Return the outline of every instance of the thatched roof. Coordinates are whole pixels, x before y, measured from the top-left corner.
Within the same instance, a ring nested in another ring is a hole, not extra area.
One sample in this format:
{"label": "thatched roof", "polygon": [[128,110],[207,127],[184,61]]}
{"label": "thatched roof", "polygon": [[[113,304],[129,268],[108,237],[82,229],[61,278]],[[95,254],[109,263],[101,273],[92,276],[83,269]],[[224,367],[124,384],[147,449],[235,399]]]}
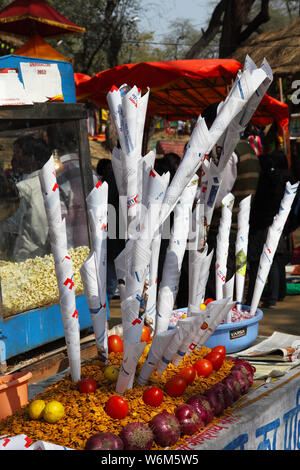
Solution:
{"label": "thatched roof", "polygon": [[248,53],[257,65],[259,65],[265,57],[270,65],[274,74],[278,75],[293,74],[300,71],[300,18],[299,17],[280,30],[269,30],[257,36],[249,41],[233,53],[231,57],[242,63]]}

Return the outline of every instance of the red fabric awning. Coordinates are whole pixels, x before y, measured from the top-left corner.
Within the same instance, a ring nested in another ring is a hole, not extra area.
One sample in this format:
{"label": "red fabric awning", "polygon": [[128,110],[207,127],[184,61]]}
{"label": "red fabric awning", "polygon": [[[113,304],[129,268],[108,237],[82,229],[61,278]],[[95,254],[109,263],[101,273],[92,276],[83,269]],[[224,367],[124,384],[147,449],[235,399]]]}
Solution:
{"label": "red fabric awning", "polygon": [[[144,93],[150,87],[150,95],[148,107],[148,115],[159,115],[169,120],[181,119],[186,120],[199,115],[208,105],[225,99],[239,69],[243,68],[242,64],[233,59],[209,59],[205,60],[188,60],[149,62],[121,65],[98,73],[88,80],[77,83],[77,95],[79,101],[87,98],[101,108],[108,109],[106,95],[113,85],[118,87],[124,83],[141,88]],[[258,111],[258,117],[264,125],[276,121],[280,127],[288,121],[289,113],[287,105],[265,96],[263,102]]]}
{"label": "red fabric awning", "polygon": [[0,11],[0,31],[2,31],[23,37],[29,37],[36,33],[45,38],[51,38],[74,34],[80,34],[85,32],[85,28],[81,28],[63,16],[58,12],[44,0],[16,0]]}

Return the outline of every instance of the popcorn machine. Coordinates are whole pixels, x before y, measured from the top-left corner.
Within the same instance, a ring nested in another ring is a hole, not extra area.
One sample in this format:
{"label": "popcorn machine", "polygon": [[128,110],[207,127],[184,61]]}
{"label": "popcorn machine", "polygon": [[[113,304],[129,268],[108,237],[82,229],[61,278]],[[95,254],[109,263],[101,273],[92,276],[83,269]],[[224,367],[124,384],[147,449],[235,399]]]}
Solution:
{"label": "popcorn machine", "polygon": [[83,291],[79,269],[90,252],[89,231],[86,214],[86,197],[94,185],[94,177],[90,159],[87,125],[87,114],[84,104],[48,102],[33,105],[5,106],[0,107],[0,285],[0,364],[4,364],[7,359],[63,337],[64,331],[60,310],[57,284],[49,239],[48,229],[38,176],[39,169],[48,152],[54,156],[57,178],[62,204],[62,213],[66,220],[69,253],[72,260],[74,276],[71,281],[74,285],[76,294],[76,305],[81,331],[92,326],[90,314]]}

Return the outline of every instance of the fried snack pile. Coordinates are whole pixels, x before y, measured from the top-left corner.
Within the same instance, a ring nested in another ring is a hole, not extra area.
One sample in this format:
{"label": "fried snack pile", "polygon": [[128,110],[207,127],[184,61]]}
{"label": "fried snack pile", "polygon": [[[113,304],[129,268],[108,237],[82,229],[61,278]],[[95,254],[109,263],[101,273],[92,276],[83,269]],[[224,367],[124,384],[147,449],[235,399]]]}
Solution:
{"label": "fried snack pile", "polygon": [[[164,398],[162,404],[156,408],[146,405],[142,399],[143,391],[153,384],[164,390],[164,385],[179,369],[170,364],[161,377],[154,371],[149,382],[145,387],[135,383],[133,390],[127,390],[123,396],[129,404],[129,413],[126,418],[119,420],[110,418],[105,411],[105,405],[109,398],[115,394],[115,383],[111,383],[105,378],[103,373],[104,367],[96,358],[82,367],[82,377],[93,377],[98,383],[98,387],[94,393],[85,394],[78,391],[78,384],[71,381],[70,375],[65,376],[62,380],[54,384],[34,399],[42,399],[46,401],[56,400],[62,403],[65,409],[65,416],[55,424],[50,424],[42,420],[31,420],[28,414],[28,405],[18,410],[11,416],[0,422],[0,435],[12,435],[25,434],[34,441],[41,440],[83,451],[87,439],[95,433],[109,431],[118,435],[126,424],[137,421],[147,424],[157,414],[164,410],[174,413],[177,406],[185,402],[193,395],[203,393],[209,388],[229,375],[234,362],[225,358],[222,367],[217,371],[213,371],[208,378],[196,377],[193,384],[187,386],[185,392],[179,397],[170,397],[164,391]],[[187,366],[204,357],[211,350],[203,346],[199,351],[195,351],[184,358],[180,365],[180,369]],[[119,368],[122,363],[122,353],[109,353],[109,365],[113,365]],[[171,449],[174,449],[185,443],[185,436],[182,436]],[[146,357],[145,352],[137,367],[137,377]],[[153,450],[163,449],[154,443]],[[224,413],[229,414],[231,409],[227,408]],[[217,417],[210,424],[218,423]],[[204,428],[200,428],[197,433],[201,432]]]}

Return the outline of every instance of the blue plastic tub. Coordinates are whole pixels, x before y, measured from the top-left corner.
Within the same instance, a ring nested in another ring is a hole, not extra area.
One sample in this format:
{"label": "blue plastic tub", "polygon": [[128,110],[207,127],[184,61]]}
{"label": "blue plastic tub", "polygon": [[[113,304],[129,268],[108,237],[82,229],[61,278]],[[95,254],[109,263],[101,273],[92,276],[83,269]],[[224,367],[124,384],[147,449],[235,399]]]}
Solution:
{"label": "blue plastic tub", "polygon": [[[206,347],[211,348],[220,345],[225,346],[227,354],[238,352],[252,346],[258,335],[259,322],[263,316],[263,312],[258,308],[256,314],[253,318],[240,322],[228,323],[220,324],[205,344]],[[249,310],[250,308],[243,305],[243,310]],[[187,311],[187,309],[174,310],[179,312]]]}

